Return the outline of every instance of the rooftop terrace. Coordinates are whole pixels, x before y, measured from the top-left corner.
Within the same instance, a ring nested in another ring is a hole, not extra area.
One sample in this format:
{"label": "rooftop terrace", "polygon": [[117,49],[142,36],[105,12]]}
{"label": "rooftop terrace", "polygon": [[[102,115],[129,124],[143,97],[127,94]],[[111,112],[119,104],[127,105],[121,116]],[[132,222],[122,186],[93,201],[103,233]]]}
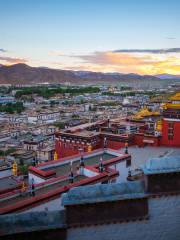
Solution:
{"label": "rooftop terrace", "polygon": [[146,164],[142,167],[143,171],[146,175],[151,174],[165,173],[176,172],[180,172],[180,156],[168,156],[170,157],[155,158],[149,159]]}
{"label": "rooftop terrace", "polygon": [[[84,156],[85,168],[87,172],[87,176],[84,171],[84,173],[77,173],[77,167],[80,161],[80,154],[74,156],[54,161],[47,162],[36,167],[30,167],[31,178],[32,177],[36,178],[36,172],[38,175],[38,179],[42,178],[43,181],[35,182],[35,195],[36,196],[32,197],[27,190],[22,195],[20,189],[14,190],[8,193],[0,195],[0,214],[22,211],[23,209],[27,209],[42,203],[47,202],[60,197],[61,194],[67,191],[73,187],[78,186],[90,184],[94,184],[99,182],[103,182],[115,177],[119,175],[117,170],[106,168],[103,172],[99,172],[98,168],[101,156],[103,159],[104,166],[108,166],[120,161],[126,161],[126,159],[130,157],[128,154],[123,154],[117,151],[114,151],[109,149],[105,151],[101,149],[90,153],[85,153]],[[70,182],[69,176],[70,172],[70,164],[72,160],[72,165],[74,177],[73,182],[74,183]],[[43,177],[50,171],[56,174],[49,178],[44,180]]]}
{"label": "rooftop terrace", "polygon": [[[70,162],[60,162],[60,164],[59,165],[55,164],[51,165],[50,163],[46,165],[43,168],[44,172],[45,171],[54,170],[56,173],[56,177],[61,176],[67,175],[69,173],[70,169]],[[103,160],[103,161],[110,160],[117,156],[112,154],[101,152],[97,153],[97,154],[93,156],[84,156],[84,162],[86,166],[91,166],[97,164],[99,164],[100,160],[101,156]],[[74,172],[78,171],[77,170],[77,168],[80,162],[80,158],[79,156],[77,160],[75,157],[74,161],[72,157],[72,167]],[[42,170],[42,167],[40,167],[41,168]],[[49,166],[50,164],[50,168]],[[47,169],[46,167],[47,165]]]}
{"label": "rooftop terrace", "polygon": [[128,199],[143,197],[145,197],[145,195],[144,186],[142,182],[135,182],[118,183],[112,184],[106,184],[84,187],[84,186],[76,188],[71,189],[68,193],[69,194],[64,194],[62,198],[62,204],[66,206],[69,205],[73,204],[74,205],[94,203],[108,201],[114,201]]}

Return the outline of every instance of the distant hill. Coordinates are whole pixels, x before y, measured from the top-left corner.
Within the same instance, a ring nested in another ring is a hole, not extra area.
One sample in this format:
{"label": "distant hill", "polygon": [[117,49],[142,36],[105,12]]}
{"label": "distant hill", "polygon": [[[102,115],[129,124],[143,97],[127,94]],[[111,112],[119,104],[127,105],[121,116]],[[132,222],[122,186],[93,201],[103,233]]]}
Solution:
{"label": "distant hill", "polygon": [[180,80],[180,75],[164,74],[157,74],[159,75],[154,75],[157,77],[161,79],[176,79]]}
{"label": "distant hill", "polygon": [[151,87],[149,86],[161,87],[165,84],[174,83],[169,78],[165,80],[160,78],[156,76],[146,75],[131,74],[113,73],[106,73],[83,71],[78,71],[64,70],[52,69],[44,67],[31,67],[25,64],[14,64],[16,65],[7,66],[1,65],[0,70],[0,84],[10,84],[15,85],[20,84],[25,85],[29,84],[48,83],[61,83],[63,84],[67,82],[75,85],[102,84],[128,84],[133,86],[137,86]]}

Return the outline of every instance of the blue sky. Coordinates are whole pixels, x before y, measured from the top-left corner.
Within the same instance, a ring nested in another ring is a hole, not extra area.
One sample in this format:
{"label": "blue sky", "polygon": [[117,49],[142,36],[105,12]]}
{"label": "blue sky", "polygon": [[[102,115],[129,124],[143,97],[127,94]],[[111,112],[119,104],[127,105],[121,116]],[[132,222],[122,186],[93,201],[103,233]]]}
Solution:
{"label": "blue sky", "polygon": [[[170,69],[169,73],[178,74],[179,69],[179,50],[170,54],[134,53],[118,53],[113,51],[123,49],[153,49],[176,48],[180,48],[180,1],[176,0],[153,0],[149,1],[141,0],[58,0],[0,0],[0,61],[4,64],[10,64],[18,62],[25,62],[30,65],[35,66],[47,66],[55,68],[91,70],[98,71],[109,71],[132,72],[145,73],[147,68],[147,73],[162,73],[168,67],[161,66],[155,69],[149,63],[148,66],[143,65],[141,69],[135,65],[128,67],[128,57],[133,58],[135,64],[136,58],[142,60],[154,62],[171,61],[171,65],[178,65],[175,70]],[[124,57],[127,63],[122,63]]]}

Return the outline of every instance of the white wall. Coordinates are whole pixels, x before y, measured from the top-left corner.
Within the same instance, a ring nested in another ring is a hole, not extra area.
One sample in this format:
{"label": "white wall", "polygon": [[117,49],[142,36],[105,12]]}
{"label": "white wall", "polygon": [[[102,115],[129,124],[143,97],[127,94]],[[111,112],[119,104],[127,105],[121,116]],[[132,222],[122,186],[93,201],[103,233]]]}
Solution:
{"label": "white wall", "polygon": [[83,171],[83,175],[87,176],[88,177],[93,177],[98,175],[100,173],[97,173],[86,168],[84,168]]}
{"label": "white wall", "polygon": [[35,123],[37,120],[37,116],[28,116],[28,122],[31,123]]}
{"label": "white wall", "polygon": [[31,173],[28,173],[29,182],[31,183],[33,178],[34,180],[34,184],[36,184],[41,183],[47,181],[45,180],[44,179],[37,176]]}

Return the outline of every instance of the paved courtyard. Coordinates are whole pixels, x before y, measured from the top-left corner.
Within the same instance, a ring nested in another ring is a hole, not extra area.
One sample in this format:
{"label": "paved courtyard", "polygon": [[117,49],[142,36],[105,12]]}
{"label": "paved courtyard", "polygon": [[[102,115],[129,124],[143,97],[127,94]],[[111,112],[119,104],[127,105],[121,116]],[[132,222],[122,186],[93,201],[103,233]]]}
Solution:
{"label": "paved courtyard", "polygon": [[149,147],[149,146],[142,148],[137,147],[133,146],[131,147],[129,147],[129,153],[131,154],[132,158],[132,168],[138,168],[138,166],[145,163],[148,159],[156,157],[171,156],[175,156],[180,155],[180,148],[164,147]]}
{"label": "paved courtyard", "polygon": [[11,189],[12,188],[13,189],[17,187],[18,187],[18,182],[14,179],[11,177],[7,178],[1,178],[0,181],[0,191],[2,191],[2,192],[6,190],[7,189]]}
{"label": "paved courtyard", "polygon": [[[180,154],[180,148],[164,147],[152,147],[148,146],[143,148],[140,148],[135,146],[131,146],[128,150],[131,155],[132,159],[131,165],[130,169],[133,170],[138,168],[142,165],[146,163],[149,159],[158,157],[171,156],[179,156]],[[116,181],[118,182],[122,181],[120,179],[120,176],[127,176],[127,171],[129,170],[125,167],[123,167],[120,163],[116,165],[116,170],[118,170],[120,174]],[[121,149],[121,152],[125,151],[123,150],[125,149]],[[114,168],[113,166],[112,168]]]}

